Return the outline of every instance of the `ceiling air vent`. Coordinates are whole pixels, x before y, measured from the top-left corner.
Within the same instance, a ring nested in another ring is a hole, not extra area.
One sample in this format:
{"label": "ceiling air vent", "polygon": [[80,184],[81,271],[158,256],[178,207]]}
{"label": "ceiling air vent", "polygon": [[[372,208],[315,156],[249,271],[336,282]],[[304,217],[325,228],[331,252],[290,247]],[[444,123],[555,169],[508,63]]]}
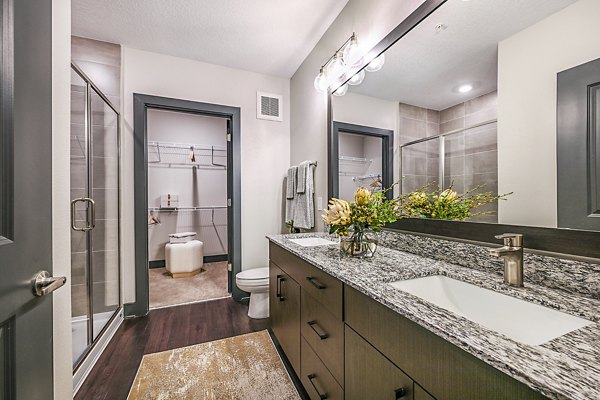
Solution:
{"label": "ceiling air vent", "polygon": [[283,120],[281,112],[282,100],[282,96],[278,95],[260,92],[257,92],[257,119],[263,119],[277,121],[281,121]]}

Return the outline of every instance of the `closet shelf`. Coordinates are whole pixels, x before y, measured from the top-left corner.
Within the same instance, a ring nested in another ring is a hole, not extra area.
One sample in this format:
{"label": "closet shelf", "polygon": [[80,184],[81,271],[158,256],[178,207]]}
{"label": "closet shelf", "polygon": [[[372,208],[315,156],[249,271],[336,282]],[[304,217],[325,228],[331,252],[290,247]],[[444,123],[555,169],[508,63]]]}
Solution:
{"label": "closet shelf", "polygon": [[227,153],[227,147],[219,145],[191,144],[179,143],[173,143],[154,141],[148,142],[148,164],[161,164],[171,166],[175,165],[180,166],[190,166],[199,168],[206,167],[219,170],[226,169]]}
{"label": "closet shelf", "polygon": [[373,162],[373,160],[365,158],[354,157],[346,156],[339,156],[339,161],[348,162],[353,162],[358,163],[369,164]]}
{"label": "closet shelf", "polygon": [[370,180],[380,178],[382,177],[381,174],[370,174],[366,175],[360,176],[355,176],[353,177],[353,181],[359,181]]}

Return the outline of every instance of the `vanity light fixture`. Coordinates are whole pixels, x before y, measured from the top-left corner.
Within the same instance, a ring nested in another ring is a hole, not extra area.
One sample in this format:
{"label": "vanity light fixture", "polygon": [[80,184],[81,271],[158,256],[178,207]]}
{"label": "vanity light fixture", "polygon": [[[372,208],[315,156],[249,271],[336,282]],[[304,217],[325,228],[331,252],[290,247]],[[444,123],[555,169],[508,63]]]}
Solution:
{"label": "vanity light fixture", "polygon": [[347,83],[337,88],[333,93],[333,95],[337,96],[341,96],[345,95],[348,90],[348,85]]}
{"label": "vanity light fixture", "polygon": [[[358,43],[357,35],[354,32],[351,37],[345,41],[342,45],[321,67],[319,73],[314,80],[314,87],[320,93],[325,93],[328,87],[337,82],[342,78],[347,78],[349,75],[349,71],[359,66],[363,60],[361,53],[361,49]],[[348,85],[358,85],[363,82],[365,75],[364,69],[352,75],[347,84],[335,90],[334,94],[338,96],[344,95],[348,89]],[[370,62],[365,69],[371,72],[377,71],[381,69],[385,61],[385,55],[381,54]]]}
{"label": "vanity light fixture", "polygon": [[469,92],[473,89],[473,85],[469,84],[465,84],[460,86],[459,85],[458,91],[461,93],[465,93]]}
{"label": "vanity light fixture", "polygon": [[364,69],[359,72],[353,75],[348,82],[349,85],[358,85],[363,82],[364,79],[366,74]]}
{"label": "vanity light fixture", "polygon": [[358,66],[361,60],[360,49],[357,38],[355,33],[353,33],[349,41],[345,47],[343,51],[343,58],[345,63],[349,66]]}
{"label": "vanity light fixture", "polygon": [[385,62],[385,54],[383,53],[377,57],[372,60],[366,67],[366,70],[370,72],[375,72],[381,70]]}

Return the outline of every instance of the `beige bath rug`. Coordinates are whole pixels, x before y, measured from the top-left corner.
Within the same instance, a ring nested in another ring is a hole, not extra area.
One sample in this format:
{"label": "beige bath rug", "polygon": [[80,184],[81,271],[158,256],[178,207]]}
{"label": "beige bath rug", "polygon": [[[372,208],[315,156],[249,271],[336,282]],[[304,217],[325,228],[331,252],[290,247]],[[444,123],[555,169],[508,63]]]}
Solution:
{"label": "beige bath rug", "polygon": [[156,400],[179,399],[215,400],[236,399],[279,400],[300,398],[287,372],[267,331],[262,331],[152,354],[144,355],[128,397],[129,400],[148,399]]}

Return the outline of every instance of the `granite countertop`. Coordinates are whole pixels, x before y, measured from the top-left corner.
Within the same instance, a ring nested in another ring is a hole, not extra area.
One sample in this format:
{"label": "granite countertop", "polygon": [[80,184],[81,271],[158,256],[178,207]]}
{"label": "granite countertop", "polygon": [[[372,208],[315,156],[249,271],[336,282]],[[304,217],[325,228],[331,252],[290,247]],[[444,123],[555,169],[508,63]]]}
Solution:
{"label": "granite countertop", "polygon": [[[600,399],[600,301],[525,282],[525,288],[516,288],[505,285],[501,276],[380,246],[372,259],[364,260],[341,256],[337,245],[306,247],[291,242],[288,238],[313,237],[331,238],[326,234],[316,234],[273,235],[266,238],[368,296],[448,341],[483,361],[552,399],[574,399],[581,400]],[[430,275],[444,275],[588,319],[596,323],[537,346],[523,344],[400,290],[394,288],[388,283]]]}

